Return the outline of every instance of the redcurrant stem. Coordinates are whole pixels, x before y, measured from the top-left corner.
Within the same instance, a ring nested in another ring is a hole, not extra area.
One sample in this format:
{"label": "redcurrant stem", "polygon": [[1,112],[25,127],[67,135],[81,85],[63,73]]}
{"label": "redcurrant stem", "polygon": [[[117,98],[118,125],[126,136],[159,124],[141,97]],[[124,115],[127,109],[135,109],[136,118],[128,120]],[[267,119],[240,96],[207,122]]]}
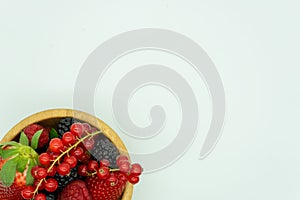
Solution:
{"label": "redcurrant stem", "polygon": [[120,171],[120,169],[110,169],[110,172]]}
{"label": "redcurrant stem", "polygon": [[[49,168],[48,168],[47,172],[48,174],[57,162],[59,163],[59,161],[65,154],[69,155],[68,154],[71,150],[75,148],[82,142],[86,139],[90,137],[92,137],[98,134],[104,133],[101,131],[95,131],[97,132],[90,133],[82,138],[80,138],[76,137],[78,141],[73,145],[69,147],[66,151],[62,152],[53,162]],[[34,193],[35,195],[38,191],[39,186],[41,185],[44,180],[43,178],[38,184],[36,189],[35,189]]]}
{"label": "redcurrant stem", "polygon": [[[120,171],[120,169],[110,169],[109,171],[111,172]],[[90,174],[87,175],[89,176],[93,176],[97,174],[97,171],[94,172]]]}
{"label": "redcurrant stem", "polygon": [[80,138],[77,137],[78,141],[73,145],[65,151],[60,154],[54,161],[50,167],[48,169],[48,174],[52,168],[53,168],[57,161],[58,163],[59,161],[64,155],[68,153],[74,148],[75,148],[82,142],[89,137],[92,137],[98,134],[102,133],[102,131],[97,131],[95,132],[90,134],[85,136],[86,137]]}
{"label": "redcurrant stem", "polygon": [[38,192],[38,188],[39,188],[43,181],[45,181],[45,179],[44,179],[40,180],[40,181],[37,186],[34,192],[32,193],[36,194]]}

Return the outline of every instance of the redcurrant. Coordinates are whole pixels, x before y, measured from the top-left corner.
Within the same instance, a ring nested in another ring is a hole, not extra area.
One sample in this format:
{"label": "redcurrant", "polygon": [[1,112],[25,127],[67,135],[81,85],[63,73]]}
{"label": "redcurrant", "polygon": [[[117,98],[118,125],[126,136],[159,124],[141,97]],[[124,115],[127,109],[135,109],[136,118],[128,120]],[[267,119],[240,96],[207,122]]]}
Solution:
{"label": "redcurrant", "polygon": [[53,138],[53,140],[52,138],[49,144],[49,147],[52,152],[56,153],[60,153],[60,152],[63,148],[64,146],[61,140],[62,139],[57,138]]}
{"label": "redcurrant", "polygon": [[44,168],[41,167],[37,169],[36,174],[35,174],[37,179],[43,179],[47,177],[47,170]]}
{"label": "redcurrant", "polygon": [[95,145],[95,142],[93,138],[89,138],[91,139],[87,139],[83,141],[84,146],[88,151],[89,149],[89,151],[93,149]]}
{"label": "redcurrant", "polygon": [[88,170],[89,172],[93,172],[97,170],[99,166],[97,161],[93,160],[90,160],[88,163]]}
{"label": "redcurrant", "polygon": [[84,127],[83,126],[81,123],[75,123],[71,125],[70,130],[72,134],[76,137],[80,137],[82,136]]}
{"label": "redcurrant", "polygon": [[39,155],[39,160],[41,164],[45,166],[49,166],[50,164],[51,158],[49,154],[47,153],[43,153]]}
{"label": "redcurrant", "polygon": [[57,172],[61,175],[64,176],[68,174],[69,174],[71,169],[69,164],[64,162],[60,164],[59,164],[57,168]]}
{"label": "redcurrant", "polygon": [[40,193],[36,195],[34,199],[35,200],[46,200],[46,195],[42,193]]}
{"label": "redcurrant", "polygon": [[85,132],[92,133],[90,132],[91,130],[91,126],[87,123],[82,123],[83,128],[83,132]]}
{"label": "redcurrant", "polygon": [[129,161],[122,161],[119,166],[120,171],[126,173],[128,173],[129,172],[131,167]]}
{"label": "redcurrant", "polygon": [[88,163],[91,158],[91,156],[87,150],[81,157],[79,160],[79,161],[84,163]]}
{"label": "redcurrant", "polygon": [[53,192],[58,188],[58,184],[57,180],[53,178],[50,178],[46,180],[45,186],[45,190],[49,192]]}
{"label": "redcurrant", "polygon": [[99,166],[104,166],[109,167],[110,166],[110,162],[106,159],[102,159],[99,164],[101,165]]}
{"label": "redcurrant", "polygon": [[128,179],[129,182],[133,184],[135,184],[139,182],[139,177],[137,176],[129,176]]}
{"label": "redcurrant", "polygon": [[63,144],[66,146],[72,145],[76,143],[76,139],[74,135],[70,132],[67,132],[63,134],[62,139]]}
{"label": "redcurrant", "polygon": [[76,167],[77,163],[77,160],[75,156],[68,156],[64,157],[64,162],[69,164],[71,168],[72,168]]}
{"label": "redcurrant", "polygon": [[31,169],[31,173],[34,178],[37,178],[37,170],[41,167],[39,166],[35,166]]}
{"label": "redcurrant", "polygon": [[25,199],[27,199],[25,200],[33,198],[34,194],[34,189],[35,191],[34,187],[30,186],[26,186],[21,192],[21,196]]}
{"label": "redcurrant", "polygon": [[107,179],[109,177],[110,173],[109,168],[105,166],[101,167],[97,170],[97,175],[99,179]]}
{"label": "redcurrant", "polygon": [[45,187],[45,182],[37,179],[35,179],[34,181],[34,185],[35,189],[39,184],[38,190],[43,190]]}
{"label": "redcurrant", "polygon": [[121,156],[118,156],[116,162],[117,166],[120,166],[121,162],[124,161],[128,161],[129,160],[127,156],[123,155],[119,155]]}
{"label": "redcurrant", "polygon": [[74,156],[78,159],[79,159],[83,156],[84,152],[83,148],[79,147],[75,147],[77,148],[71,150],[70,153],[70,154]]}
{"label": "redcurrant", "polygon": [[88,172],[88,168],[87,165],[80,165],[78,168],[78,174],[81,176],[87,176]]}
{"label": "redcurrant", "polygon": [[137,176],[141,175],[141,174],[143,170],[143,169],[140,164],[136,163],[132,164],[131,167],[130,174],[135,175],[133,176]]}
{"label": "redcurrant", "polygon": [[116,185],[118,180],[114,173],[111,173],[108,177],[106,181],[106,185],[107,184],[111,186],[115,186]]}
{"label": "redcurrant", "polygon": [[125,181],[127,181],[127,175],[126,175],[123,173],[119,173],[118,176],[118,180]]}
{"label": "redcurrant", "polygon": [[49,172],[48,170],[48,176],[49,176],[53,177],[56,173],[57,172],[57,168],[58,167],[54,166],[49,170],[48,168]]}

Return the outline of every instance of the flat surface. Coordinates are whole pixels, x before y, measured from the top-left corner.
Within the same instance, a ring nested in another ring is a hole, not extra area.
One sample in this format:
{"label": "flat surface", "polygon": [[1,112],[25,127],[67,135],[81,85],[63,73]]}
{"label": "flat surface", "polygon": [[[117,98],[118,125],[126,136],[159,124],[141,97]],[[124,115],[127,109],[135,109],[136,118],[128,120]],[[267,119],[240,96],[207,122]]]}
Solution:
{"label": "flat surface", "polygon": [[161,52],[147,51],[126,56],[111,66],[99,80],[94,96],[94,113],[117,131],[131,153],[147,153],[163,149],[175,137],[181,121],[180,106],[173,94],[156,85],[144,87],[133,95],[129,102],[129,113],[132,120],[141,127],[151,124],[149,113],[152,106],[158,104],[163,105],[168,119],[163,130],[156,137],[140,140],[124,133],[113,117],[112,94],[116,84],[124,74],[139,65],[153,63],[167,65],[182,74],[194,90],[199,108],[199,130],[193,143],[183,156],[169,167],[144,175],[140,184],[135,187],[133,199],[140,200],[190,199],[221,200],[251,200],[255,199],[290,200],[300,199],[299,181],[300,175],[299,116],[300,112],[299,69],[299,49],[300,41],[299,14],[300,4],[297,0],[277,1],[239,1],[235,0],[223,1],[178,1],[156,0],[145,2],[135,0],[123,1],[32,1],[8,1],[0,0],[0,88],[1,92],[0,117],[0,135],[3,136],[8,130],[25,117],[42,110],[53,108],[72,108],[74,88],[81,66],[94,49],[110,38],[124,32],[141,28],[160,28],[172,30],[187,36],[200,45],[214,62],[224,84],[226,97],[226,118],[222,136],[213,152],[204,160],[197,159],[211,120],[210,98],[204,82],[201,77],[197,76],[191,67],[176,57]]}

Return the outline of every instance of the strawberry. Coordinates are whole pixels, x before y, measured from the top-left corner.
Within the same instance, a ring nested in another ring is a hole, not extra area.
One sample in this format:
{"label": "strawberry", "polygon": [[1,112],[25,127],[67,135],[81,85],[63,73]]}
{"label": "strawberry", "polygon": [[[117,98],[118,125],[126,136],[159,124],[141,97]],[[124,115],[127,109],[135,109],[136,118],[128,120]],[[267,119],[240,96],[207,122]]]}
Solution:
{"label": "strawberry", "polygon": [[124,178],[124,174],[121,172],[117,171],[111,173],[109,178],[107,180],[98,178],[98,176],[95,176],[87,177],[86,182],[91,195],[93,200],[118,200],[121,196],[125,188],[127,180]]}
{"label": "strawberry", "polygon": [[15,185],[14,184],[9,187],[4,186],[0,180],[0,199],[3,200],[23,200],[22,196],[21,195],[21,191],[22,191],[24,187],[20,187]]}
{"label": "strawberry", "polygon": [[92,198],[88,190],[84,181],[80,180],[77,180],[73,181],[66,186],[60,194],[58,198],[58,200],[75,200],[73,199],[80,200],[92,200]]}
{"label": "strawberry", "polygon": [[49,137],[49,130],[45,128],[40,125],[36,124],[32,124],[28,126],[24,129],[24,132],[27,137],[31,143],[32,138],[39,130],[43,130],[41,135],[39,139],[38,146],[38,148],[40,148],[49,143],[50,138]]}
{"label": "strawberry", "polygon": [[[5,186],[0,180],[0,199],[3,200],[9,200],[13,199],[15,200],[19,200],[23,199],[21,196],[21,192],[24,187],[25,187],[26,183],[26,172],[24,171],[23,173],[16,171],[16,175],[13,184],[9,187]],[[2,167],[6,162],[8,160],[4,160],[0,158],[0,169],[2,169]]]}
{"label": "strawberry", "polygon": [[38,131],[32,138],[31,146],[28,146],[29,140],[26,135],[22,132],[20,136],[20,142],[11,141],[0,144],[0,200],[19,200],[23,199],[21,196],[21,192],[26,185],[32,185],[34,180],[31,173],[31,169],[39,163],[38,156],[35,150],[38,145],[38,141],[42,131]]}

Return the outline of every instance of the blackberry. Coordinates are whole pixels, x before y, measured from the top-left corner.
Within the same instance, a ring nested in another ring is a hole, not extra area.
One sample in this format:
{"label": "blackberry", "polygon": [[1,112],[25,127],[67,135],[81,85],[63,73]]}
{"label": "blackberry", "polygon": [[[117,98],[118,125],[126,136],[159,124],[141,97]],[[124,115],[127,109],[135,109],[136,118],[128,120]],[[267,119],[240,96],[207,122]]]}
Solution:
{"label": "blackberry", "polygon": [[53,193],[47,193],[49,192],[43,194],[47,195],[46,196],[46,200],[57,200],[57,195]]}
{"label": "blackberry", "polygon": [[102,134],[96,139],[95,140],[95,144],[94,148],[90,151],[91,155],[97,160],[99,161],[103,159],[106,159],[110,161],[111,167],[115,168],[117,167],[116,163],[116,159],[120,154],[118,150],[114,144],[106,137]]}
{"label": "blackberry", "polygon": [[83,177],[82,177],[77,173],[78,167],[76,166],[75,168],[71,169],[70,174],[66,176],[63,176],[57,173],[56,173],[54,177],[58,182],[58,187],[57,191],[60,192],[61,192],[64,187],[69,183],[74,180],[83,179]]}
{"label": "blackberry", "polygon": [[70,117],[65,118],[61,119],[57,125],[57,131],[60,138],[61,138],[64,133],[71,130],[70,129],[70,128],[73,123],[79,122],[78,120]]}

